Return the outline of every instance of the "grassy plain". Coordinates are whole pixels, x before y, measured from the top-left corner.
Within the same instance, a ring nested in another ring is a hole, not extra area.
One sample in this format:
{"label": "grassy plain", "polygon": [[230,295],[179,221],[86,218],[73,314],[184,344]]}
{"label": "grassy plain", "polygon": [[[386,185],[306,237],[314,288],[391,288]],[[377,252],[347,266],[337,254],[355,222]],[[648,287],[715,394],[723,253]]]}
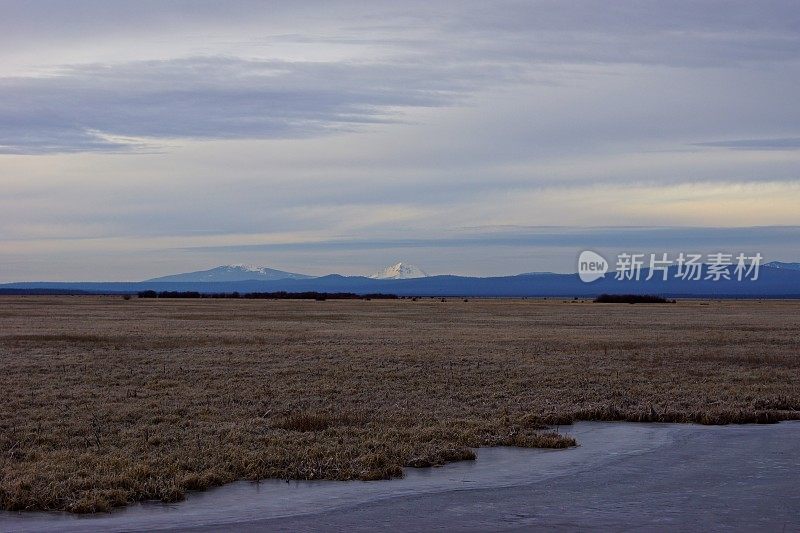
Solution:
{"label": "grassy plain", "polygon": [[179,500],[189,491],[241,479],[377,479],[402,475],[402,466],[422,466],[473,458],[470,447],[500,445],[565,448],[575,442],[543,427],[583,419],[717,423],[764,422],[800,418],[800,301],[688,301],[658,305],[598,304],[557,300],[281,301],[247,300],[155,300],[69,296],[65,297],[0,297],[0,509],[101,511],[143,499]]}

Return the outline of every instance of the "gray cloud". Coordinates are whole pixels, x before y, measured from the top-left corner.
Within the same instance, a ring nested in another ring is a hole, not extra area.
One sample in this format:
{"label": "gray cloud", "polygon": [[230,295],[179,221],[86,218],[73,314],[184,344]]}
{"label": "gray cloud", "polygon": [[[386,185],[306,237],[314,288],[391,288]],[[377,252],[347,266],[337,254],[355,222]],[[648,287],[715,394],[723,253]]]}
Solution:
{"label": "gray cloud", "polygon": [[614,2],[587,0],[566,3],[555,0],[533,2],[507,2],[502,8],[490,3],[476,9],[460,11],[451,24],[457,31],[483,38],[497,44],[486,48],[500,54],[514,53],[516,57],[547,61],[587,63],[627,63],[692,67],[721,67],[751,62],[768,63],[797,60],[800,47],[798,32],[800,16],[795,3],[783,1],[753,2],[705,1],[681,1],[665,3],[656,1]]}
{"label": "gray cloud", "polygon": [[31,153],[120,150],[137,147],[136,143],[114,137],[222,139],[253,138],[298,138],[351,129],[360,125],[401,120],[393,108],[446,105],[472,86],[503,75],[499,67],[476,72],[458,67],[405,64],[347,64],[259,61],[216,57],[126,63],[121,65],[93,65],[65,67],[54,76],[0,80],[0,100],[7,103],[0,108],[0,150],[10,153]]}
{"label": "gray cloud", "polygon": [[763,139],[742,139],[718,141],[713,141],[698,143],[694,143],[694,146],[727,148],[738,150],[791,150],[800,149],[800,138],[767,138]]}
{"label": "gray cloud", "polygon": [[[241,33],[249,50],[312,44],[320,48],[342,44],[378,53],[369,60],[280,61],[231,56],[178,57],[154,61],[131,61],[63,66],[46,76],[0,78],[0,153],[35,153],[136,150],[142,148],[133,138],[246,139],[302,138],[357,128],[366,124],[401,121],[403,108],[452,105],[488,86],[523,82],[560,83],[562,74],[549,71],[545,66],[647,65],[692,68],[733,68],[746,64],[797,63],[800,58],[800,12],[792,2],[684,2],[665,4],[658,2],[526,2],[466,3],[455,10],[445,5],[375,3],[369,6],[348,2],[317,4],[303,11],[279,4],[251,2],[234,3],[223,10],[213,3],[157,2],[142,10],[122,3],[84,1],[75,3],[36,2],[10,12],[18,21],[0,41],[9,49],[27,46],[31,37],[47,31],[54,42],[77,40],[76,32],[91,25],[110,28],[122,36],[144,31],[144,40],[205,43],[197,36],[207,32],[223,43]],[[175,19],[177,35],[169,37],[163,22]],[[251,28],[261,23],[274,31],[265,35]]]}
{"label": "gray cloud", "polygon": [[244,245],[200,246],[185,248],[186,251],[204,252],[208,251],[227,252],[313,250],[356,250],[426,248],[469,248],[504,247],[617,248],[633,250],[648,249],[652,252],[668,249],[681,248],[687,251],[717,247],[744,246],[753,247],[782,245],[789,241],[800,242],[800,226],[770,226],[766,227],[732,227],[728,228],[696,227],[529,227],[495,228],[475,228],[451,232],[449,236],[422,238],[342,239],[296,243],[279,243]]}
{"label": "gray cloud", "polygon": [[498,0],[494,1],[464,0],[455,5],[414,0],[404,2],[306,1],[299,6],[289,2],[234,0],[224,3],[202,0],[144,0],[132,5],[125,1],[77,0],[67,3],[51,0],[33,0],[7,6],[5,19],[14,21],[0,35],[0,44],[34,47],[37,39],[57,43],[81,38],[90,32],[100,36],[125,35],[203,34],[232,40],[252,26],[261,29],[246,36],[297,36],[296,42],[377,42],[387,45],[397,45],[435,55],[445,49],[449,55],[460,51],[472,59],[508,57],[529,61],[625,62],[690,66],[727,65],[749,61],[770,62],[797,59],[800,16],[795,2],[790,0],[736,1],[725,0],[629,1],[579,0],[566,3],[559,0]]}

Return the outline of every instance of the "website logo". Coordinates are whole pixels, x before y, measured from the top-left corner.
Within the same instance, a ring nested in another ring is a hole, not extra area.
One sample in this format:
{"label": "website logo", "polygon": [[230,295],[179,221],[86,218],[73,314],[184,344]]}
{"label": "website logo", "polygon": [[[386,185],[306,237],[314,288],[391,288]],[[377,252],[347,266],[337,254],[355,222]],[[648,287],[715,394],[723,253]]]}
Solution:
{"label": "website logo", "polygon": [[594,281],[603,277],[608,270],[609,265],[605,258],[593,251],[587,250],[580,253],[578,264],[578,273],[581,281],[588,283]]}

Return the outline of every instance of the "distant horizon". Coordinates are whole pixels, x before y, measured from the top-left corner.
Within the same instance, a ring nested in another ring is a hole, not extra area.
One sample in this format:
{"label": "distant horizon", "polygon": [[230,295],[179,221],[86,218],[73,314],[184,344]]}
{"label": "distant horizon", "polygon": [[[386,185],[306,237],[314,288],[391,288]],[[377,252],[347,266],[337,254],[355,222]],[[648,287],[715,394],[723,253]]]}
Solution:
{"label": "distant horizon", "polygon": [[[235,267],[254,269],[266,269],[294,275],[299,275],[311,278],[315,278],[333,275],[349,277],[371,277],[377,272],[401,263],[406,266],[416,267],[423,271],[427,277],[442,276],[476,277],[504,277],[531,274],[577,274],[577,253],[573,265],[562,270],[530,270],[499,272],[491,274],[473,274],[454,271],[442,271],[428,272],[424,265],[402,259],[396,259],[388,262],[384,265],[368,272],[363,269],[354,272],[328,271],[313,273],[299,269],[285,268],[280,265],[235,261],[191,267],[170,272],[164,272],[151,276],[131,279],[28,279],[0,280],[0,284],[39,282],[112,283],[120,282],[125,283],[135,283],[151,281],[164,277],[205,272],[224,267]],[[762,258],[759,264],[763,266],[773,263],[800,264],[800,257],[776,259],[768,256]],[[619,253],[642,253],[647,258],[652,254],[660,255],[664,251],[652,252],[643,252],[639,250],[626,249],[613,253],[607,252],[601,254],[608,259],[613,259]],[[726,252],[715,247],[714,252]],[[713,252],[699,252],[704,256]]]}

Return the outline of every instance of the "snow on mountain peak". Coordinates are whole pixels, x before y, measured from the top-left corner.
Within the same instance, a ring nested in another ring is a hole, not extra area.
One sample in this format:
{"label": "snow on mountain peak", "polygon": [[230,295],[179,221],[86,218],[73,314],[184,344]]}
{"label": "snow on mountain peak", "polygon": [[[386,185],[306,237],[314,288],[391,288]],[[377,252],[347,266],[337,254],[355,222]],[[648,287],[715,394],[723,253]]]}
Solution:
{"label": "snow on mountain peak", "polygon": [[263,273],[271,269],[250,264],[231,264],[229,265],[224,265],[224,269],[247,272],[254,272]]}
{"label": "snow on mountain peak", "polygon": [[429,277],[426,273],[416,266],[406,263],[398,262],[398,263],[388,267],[370,276],[373,279],[407,279]]}

